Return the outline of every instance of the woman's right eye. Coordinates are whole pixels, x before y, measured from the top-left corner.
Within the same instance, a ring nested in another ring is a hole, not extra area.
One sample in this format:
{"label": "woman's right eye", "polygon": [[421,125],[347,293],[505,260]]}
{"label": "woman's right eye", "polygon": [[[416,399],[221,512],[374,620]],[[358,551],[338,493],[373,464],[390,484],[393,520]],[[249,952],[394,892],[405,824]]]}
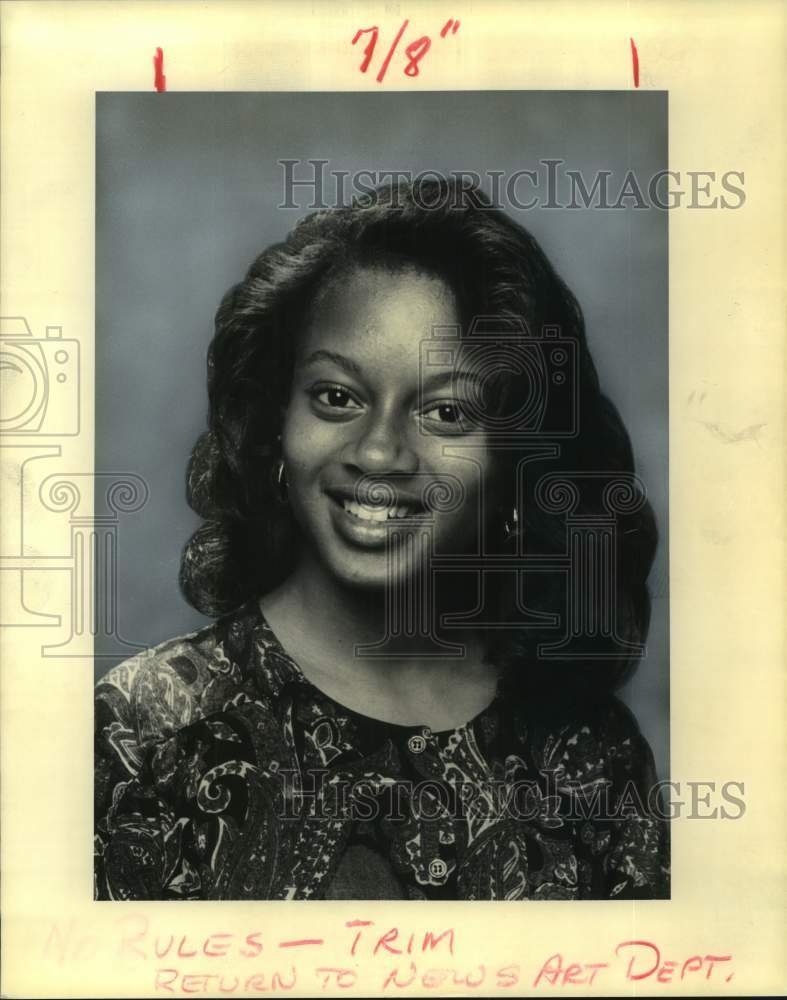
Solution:
{"label": "woman's right eye", "polygon": [[322,405],[329,408],[345,410],[352,409],[360,409],[361,407],[346,388],[338,385],[334,386],[319,386],[314,388],[311,393],[312,397]]}

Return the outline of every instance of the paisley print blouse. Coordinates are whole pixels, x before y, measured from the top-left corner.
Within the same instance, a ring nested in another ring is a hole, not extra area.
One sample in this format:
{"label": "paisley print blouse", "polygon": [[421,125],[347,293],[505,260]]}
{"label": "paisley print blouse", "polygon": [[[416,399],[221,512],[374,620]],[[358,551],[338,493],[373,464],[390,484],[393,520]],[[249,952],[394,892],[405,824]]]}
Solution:
{"label": "paisley print blouse", "polygon": [[498,695],[488,708],[463,726],[443,732],[384,723],[346,709],[313,686],[278,642],[255,602],[194,633],[164,643],[111,669],[97,684],[95,712],[95,894],[98,899],[544,899],[667,898],[667,829],[655,794],[652,755],[631,714],[614,698],[567,714]]}

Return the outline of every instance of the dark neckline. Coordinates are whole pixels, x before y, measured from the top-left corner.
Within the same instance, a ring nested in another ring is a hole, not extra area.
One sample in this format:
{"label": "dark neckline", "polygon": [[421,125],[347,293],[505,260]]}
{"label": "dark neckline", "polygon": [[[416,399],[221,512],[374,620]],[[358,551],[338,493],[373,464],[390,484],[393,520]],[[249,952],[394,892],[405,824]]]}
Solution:
{"label": "dark neckline", "polygon": [[[292,680],[315,693],[319,698],[328,702],[342,713],[355,718],[367,726],[384,727],[405,734],[420,734],[445,739],[463,730],[474,729],[475,725],[498,710],[501,696],[499,679],[492,700],[483,708],[468,720],[450,728],[435,730],[424,724],[405,725],[367,715],[345,705],[319,687],[305,675],[298,663],[286,649],[264,614],[258,599],[252,599],[247,607],[251,613],[254,631],[259,630],[263,632],[268,643],[287,666]],[[259,646],[255,645],[255,651],[259,656]]]}

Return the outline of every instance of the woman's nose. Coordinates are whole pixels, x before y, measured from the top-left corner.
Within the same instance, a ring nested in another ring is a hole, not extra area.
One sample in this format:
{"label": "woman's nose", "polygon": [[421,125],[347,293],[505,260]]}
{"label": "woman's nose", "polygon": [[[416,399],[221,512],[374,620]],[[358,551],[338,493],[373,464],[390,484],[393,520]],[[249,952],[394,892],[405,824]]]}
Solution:
{"label": "woman's nose", "polygon": [[411,473],[416,471],[418,466],[418,456],[410,437],[410,429],[407,425],[406,418],[392,414],[369,417],[358,430],[358,434],[345,454],[348,460],[365,472],[400,472]]}

